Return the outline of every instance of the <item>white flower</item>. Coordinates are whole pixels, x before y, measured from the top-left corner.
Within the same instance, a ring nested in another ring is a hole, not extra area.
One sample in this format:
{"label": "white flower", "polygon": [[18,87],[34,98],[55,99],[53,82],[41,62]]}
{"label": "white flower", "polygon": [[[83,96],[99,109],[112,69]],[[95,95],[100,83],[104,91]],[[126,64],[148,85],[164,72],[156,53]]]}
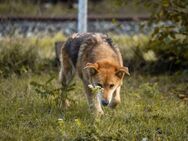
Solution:
{"label": "white flower", "polygon": [[61,118],[59,118],[58,121],[63,121],[63,119]]}
{"label": "white flower", "polygon": [[90,84],[87,86],[91,89],[92,93],[96,95],[103,92],[103,88],[99,86],[94,86],[91,84]]}

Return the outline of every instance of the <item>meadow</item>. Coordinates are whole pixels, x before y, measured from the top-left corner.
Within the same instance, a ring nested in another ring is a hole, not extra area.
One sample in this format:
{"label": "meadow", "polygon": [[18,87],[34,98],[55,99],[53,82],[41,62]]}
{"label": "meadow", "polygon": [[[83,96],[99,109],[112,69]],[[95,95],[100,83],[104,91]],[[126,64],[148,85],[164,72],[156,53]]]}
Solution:
{"label": "meadow", "polygon": [[[58,34],[52,37],[25,39],[13,39],[9,38],[1,40],[0,59],[0,136],[0,140],[6,141],[19,140],[34,140],[32,141],[51,140],[98,141],[120,140],[123,141],[148,141],[146,140],[159,141],[166,140],[173,141],[187,141],[188,137],[188,100],[187,96],[188,82],[187,71],[179,71],[172,73],[164,73],[155,75],[145,72],[140,73],[139,68],[131,69],[131,76],[125,78],[121,92],[122,103],[114,110],[104,107],[105,114],[100,117],[95,117],[89,110],[82,86],[81,82],[76,76],[71,87],[64,89],[61,88],[57,81],[58,73],[58,68],[54,61],[54,41],[63,40],[67,37]],[[131,37],[123,37],[114,36],[113,39],[121,48],[124,60],[134,58],[135,54],[135,48],[139,47],[140,52],[144,51],[143,47],[148,41],[148,37],[141,35]],[[146,60],[155,60],[155,56],[144,52]],[[138,56],[135,60],[139,60]]]}

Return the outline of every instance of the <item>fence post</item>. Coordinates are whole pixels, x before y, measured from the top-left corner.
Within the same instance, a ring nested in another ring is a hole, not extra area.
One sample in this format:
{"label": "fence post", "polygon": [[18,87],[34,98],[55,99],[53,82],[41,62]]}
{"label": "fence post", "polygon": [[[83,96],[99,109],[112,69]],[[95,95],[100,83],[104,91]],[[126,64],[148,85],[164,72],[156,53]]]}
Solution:
{"label": "fence post", "polygon": [[80,33],[87,32],[87,4],[88,0],[79,0],[78,7],[78,32]]}

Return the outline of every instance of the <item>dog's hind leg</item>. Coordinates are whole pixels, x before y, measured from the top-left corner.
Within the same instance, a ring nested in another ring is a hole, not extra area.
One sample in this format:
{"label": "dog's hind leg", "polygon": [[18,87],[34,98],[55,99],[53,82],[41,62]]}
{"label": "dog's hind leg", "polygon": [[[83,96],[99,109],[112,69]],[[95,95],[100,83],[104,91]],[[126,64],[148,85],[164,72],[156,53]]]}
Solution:
{"label": "dog's hind leg", "polygon": [[59,80],[59,81],[63,86],[67,86],[73,78],[75,73],[75,69],[73,64],[72,61],[71,61],[69,56],[68,53],[66,53],[62,48],[62,52],[60,60],[61,63],[60,64]]}

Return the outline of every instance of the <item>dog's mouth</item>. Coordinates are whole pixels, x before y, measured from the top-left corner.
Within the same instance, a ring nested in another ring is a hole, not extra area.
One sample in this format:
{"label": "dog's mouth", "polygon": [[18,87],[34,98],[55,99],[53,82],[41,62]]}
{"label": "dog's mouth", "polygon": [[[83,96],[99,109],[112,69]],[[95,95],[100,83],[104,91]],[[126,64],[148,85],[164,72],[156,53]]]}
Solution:
{"label": "dog's mouth", "polygon": [[109,103],[109,101],[102,98],[102,94],[100,93],[99,93],[97,95],[98,102],[103,106],[107,106]]}
{"label": "dog's mouth", "polygon": [[106,99],[104,99],[102,95],[104,95],[102,93],[98,93],[97,96],[98,101],[101,105],[102,106],[108,106],[110,104],[110,100]]}
{"label": "dog's mouth", "polygon": [[107,100],[101,100],[101,104],[104,106],[107,106],[109,103],[109,101]]}

